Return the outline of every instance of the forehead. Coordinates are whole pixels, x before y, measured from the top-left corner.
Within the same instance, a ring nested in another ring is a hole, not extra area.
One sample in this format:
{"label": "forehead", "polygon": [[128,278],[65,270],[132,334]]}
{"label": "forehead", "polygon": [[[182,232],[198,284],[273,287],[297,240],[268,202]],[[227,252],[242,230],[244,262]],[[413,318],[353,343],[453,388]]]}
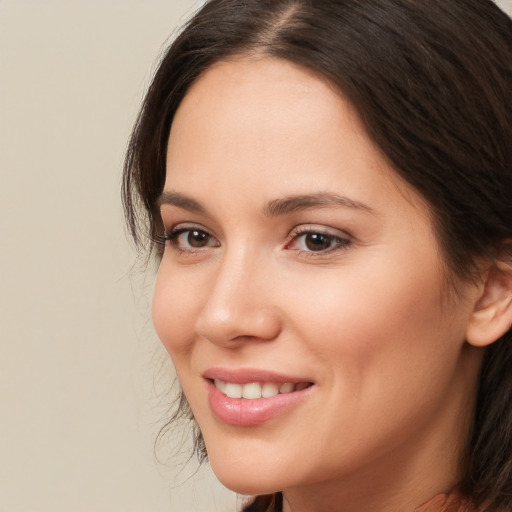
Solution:
{"label": "forehead", "polygon": [[[276,187],[308,188],[316,184],[320,175],[324,174],[323,186],[328,188],[334,178],[338,187],[344,171],[356,170],[359,175],[370,174],[373,181],[385,181],[388,186],[397,186],[409,196],[410,189],[393,171],[380,151],[368,137],[354,108],[330,83],[309,70],[284,60],[270,58],[246,59],[218,62],[210,68],[193,84],[176,113],[169,140],[167,184],[178,181],[185,186],[192,186],[207,173],[209,180],[218,182],[226,178],[228,182],[242,176],[246,186],[267,184],[277,193]],[[337,161],[337,170],[328,178],[324,171],[333,168]],[[350,187],[349,180],[345,180],[346,187]]]}

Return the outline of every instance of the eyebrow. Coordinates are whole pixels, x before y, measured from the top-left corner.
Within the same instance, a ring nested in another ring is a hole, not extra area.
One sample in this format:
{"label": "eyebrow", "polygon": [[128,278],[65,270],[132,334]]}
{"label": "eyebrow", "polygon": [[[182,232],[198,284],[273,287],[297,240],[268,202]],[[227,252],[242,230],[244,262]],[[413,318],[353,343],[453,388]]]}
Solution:
{"label": "eyebrow", "polygon": [[171,205],[196,213],[206,214],[207,212],[205,208],[196,200],[190,197],[185,195],[178,192],[170,191],[164,191],[158,199],[157,202],[158,207],[160,208],[164,205]]}
{"label": "eyebrow", "polygon": [[[263,211],[266,216],[273,217],[317,207],[323,208],[334,207],[341,207],[353,209],[371,213],[375,213],[373,209],[365,204],[347,197],[332,193],[324,192],[312,194],[288,196],[288,197],[276,199],[268,202]],[[207,211],[201,203],[191,197],[175,191],[164,191],[158,199],[157,204],[160,208],[164,205],[172,205],[194,213],[207,214]]]}
{"label": "eyebrow", "polygon": [[364,211],[370,213],[375,213],[373,209],[363,203],[354,200],[347,197],[332,193],[324,192],[314,194],[290,196],[281,199],[277,199],[270,201],[264,210],[265,215],[270,216],[277,216],[298,211],[300,211],[315,207],[341,207]]}

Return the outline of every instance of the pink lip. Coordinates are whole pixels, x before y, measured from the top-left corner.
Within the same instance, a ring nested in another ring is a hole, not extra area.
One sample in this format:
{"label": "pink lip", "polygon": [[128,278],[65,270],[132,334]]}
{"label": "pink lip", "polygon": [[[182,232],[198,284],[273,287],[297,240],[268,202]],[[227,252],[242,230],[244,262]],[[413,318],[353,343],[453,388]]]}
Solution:
{"label": "pink lip", "polygon": [[295,383],[306,382],[313,382],[308,378],[294,377],[270,371],[250,368],[233,369],[219,368],[210,368],[203,373],[204,378],[212,380],[217,379],[228,382],[243,384],[255,382]]}
{"label": "pink lip", "polygon": [[270,382],[281,383],[290,382],[294,383],[305,382],[311,382],[310,380],[291,377],[266,371],[248,369],[238,370],[231,370],[217,368],[206,371],[203,375],[207,381],[208,396],[211,409],[216,418],[224,423],[235,426],[253,426],[260,425],[280,415],[309,396],[315,386],[311,386],[305,389],[288,393],[279,394],[271,398],[249,399],[238,399],[230,398],[217,389],[213,383],[213,379],[218,379],[228,382],[244,384],[254,382]]}

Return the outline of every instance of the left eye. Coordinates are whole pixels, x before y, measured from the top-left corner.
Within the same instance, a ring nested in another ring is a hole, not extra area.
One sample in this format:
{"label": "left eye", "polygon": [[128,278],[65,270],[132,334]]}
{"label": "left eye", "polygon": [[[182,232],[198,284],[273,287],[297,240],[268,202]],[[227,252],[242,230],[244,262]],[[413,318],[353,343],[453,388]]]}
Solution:
{"label": "left eye", "polygon": [[166,241],[168,241],[174,246],[179,249],[198,249],[206,247],[218,246],[218,243],[212,235],[202,230],[190,228],[182,228],[171,232],[170,234],[166,236]]}
{"label": "left eye", "polygon": [[287,247],[292,249],[309,252],[325,252],[349,244],[349,240],[331,234],[311,231],[298,234]]}

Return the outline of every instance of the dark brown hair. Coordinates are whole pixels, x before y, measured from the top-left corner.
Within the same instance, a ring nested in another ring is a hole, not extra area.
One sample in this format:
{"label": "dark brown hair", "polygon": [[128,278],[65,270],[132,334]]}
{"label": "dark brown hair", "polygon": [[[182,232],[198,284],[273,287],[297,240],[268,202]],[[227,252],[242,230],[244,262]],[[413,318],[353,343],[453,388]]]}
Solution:
{"label": "dark brown hair", "polygon": [[[333,83],[356,108],[370,137],[385,155],[396,172],[428,201],[449,277],[472,279],[477,257],[493,257],[512,237],[512,21],[490,0],[210,0],[177,36],[162,58],[145,99],[131,137],[125,163],[123,193],[127,224],[136,242],[160,253],[161,249],[157,242],[163,230],[156,202],[164,186],[167,142],[174,115],[191,84],[213,63],[238,56],[257,55],[281,58],[306,67]],[[486,350],[479,386],[472,438],[460,487],[479,510],[498,511],[512,510],[512,335],[511,330]],[[183,396],[177,414],[190,414]],[[196,441],[204,459],[205,453],[200,433]]]}

